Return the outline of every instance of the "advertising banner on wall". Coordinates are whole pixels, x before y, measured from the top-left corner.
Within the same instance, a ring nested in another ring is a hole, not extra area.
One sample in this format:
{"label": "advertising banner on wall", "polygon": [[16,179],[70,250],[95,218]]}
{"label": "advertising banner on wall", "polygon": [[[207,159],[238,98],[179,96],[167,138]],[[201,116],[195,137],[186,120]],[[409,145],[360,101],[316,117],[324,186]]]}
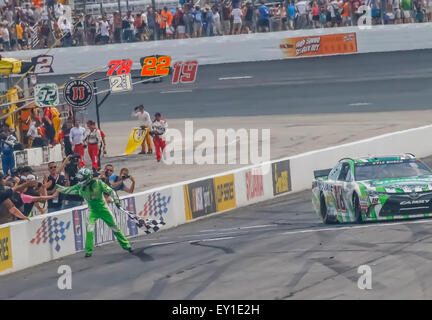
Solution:
{"label": "advertising banner on wall", "polygon": [[356,32],[349,33],[335,34],[316,36],[308,36],[282,39],[282,43],[280,45],[281,50],[286,58],[309,56],[329,55],[333,54],[354,53],[358,53],[357,45]]}
{"label": "advertising banner on wall", "polygon": [[273,188],[273,194],[276,195],[288,192],[292,190],[290,164],[290,160],[285,160],[278,162],[272,163]]}
{"label": "advertising banner on wall", "polygon": [[0,272],[4,271],[13,267],[12,254],[11,238],[10,231],[10,227],[6,227],[4,228],[0,228]]}
{"label": "advertising banner on wall", "polygon": [[216,206],[214,188],[214,182],[212,178],[184,185],[185,210],[186,216],[186,220],[191,220],[201,216],[216,212]]}
{"label": "advertising banner on wall", "polygon": [[234,178],[234,174],[230,174],[223,176],[214,178],[215,197],[216,201],[216,208],[218,212],[230,209],[236,207],[236,198]]}

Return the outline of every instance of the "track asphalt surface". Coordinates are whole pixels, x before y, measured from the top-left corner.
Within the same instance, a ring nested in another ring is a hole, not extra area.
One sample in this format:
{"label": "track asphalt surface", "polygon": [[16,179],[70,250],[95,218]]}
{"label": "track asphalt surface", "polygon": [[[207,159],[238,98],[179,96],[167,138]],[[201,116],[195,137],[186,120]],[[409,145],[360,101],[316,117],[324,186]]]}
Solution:
{"label": "track asphalt surface", "polygon": [[[410,220],[382,223],[325,225],[312,211],[311,194],[309,190],[302,192],[279,197],[269,201],[219,214],[147,236],[136,237],[131,240],[135,250],[133,254],[124,251],[115,243],[96,248],[93,257],[86,259],[80,253],[12,274],[0,277],[0,299],[430,299],[432,295],[432,278],[429,273],[432,266],[432,219]],[[72,270],[72,290],[59,290],[57,286],[59,265],[69,265]],[[358,268],[366,264],[372,269],[372,290],[360,290],[357,285],[359,277]],[[432,164],[432,158],[427,158],[425,163]]]}
{"label": "track asphalt surface", "polygon": [[[432,266],[432,219],[354,225],[350,224],[325,226],[312,211],[310,190],[299,193],[286,195],[269,201],[220,214],[151,235],[131,239],[135,250],[133,254],[123,251],[116,243],[96,248],[92,258],[86,259],[80,253],[5,276],[0,277],[0,299],[346,299],[420,299],[432,297],[432,278],[429,273]],[[199,67],[199,80],[192,86],[174,89],[170,83],[140,85],[139,89],[128,95],[127,102],[123,95],[110,97],[104,107],[102,121],[129,120],[129,115],[122,111],[123,107],[140,103],[144,94],[147,103],[172,118],[277,114],[360,112],[389,111],[393,110],[428,109],[432,96],[430,85],[432,67],[430,60],[431,50],[345,56]],[[57,289],[58,267],[65,264],[72,268],[72,290]],[[372,271],[372,290],[360,290],[356,284],[360,276],[357,269],[362,265],[369,265]],[[219,77],[252,76],[246,79],[222,80]],[[160,93],[173,90],[192,90],[192,92]]]}
{"label": "track asphalt surface", "polygon": [[[432,99],[432,91],[430,87],[432,76],[431,50],[405,51],[311,58],[215,65],[198,66],[197,81],[193,84],[172,85],[170,77],[163,79],[162,83],[141,83],[134,86],[134,90],[128,93],[112,94],[101,107],[101,121],[121,121],[130,120],[130,110],[141,103],[148,107],[151,113],[161,112],[167,119],[292,114],[340,113],[345,112],[383,112],[399,110],[428,110]],[[60,85],[69,80],[69,76],[40,76],[38,82],[55,82]],[[95,101],[88,106],[88,117],[95,120]],[[98,82],[99,91],[107,88],[107,81]],[[104,73],[98,73],[86,79],[105,78]],[[240,79],[228,79],[234,77],[244,77]],[[132,75],[138,75],[138,71],[134,71]]]}

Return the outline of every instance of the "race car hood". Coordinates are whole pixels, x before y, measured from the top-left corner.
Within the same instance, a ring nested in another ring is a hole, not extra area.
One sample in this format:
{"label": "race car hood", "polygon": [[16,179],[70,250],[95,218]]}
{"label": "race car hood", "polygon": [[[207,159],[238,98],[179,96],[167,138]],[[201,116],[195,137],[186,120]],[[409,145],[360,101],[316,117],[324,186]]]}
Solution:
{"label": "race car hood", "polygon": [[432,191],[432,176],[423,176],[421,177],[398,178],[392,179],[370,180],[360,182],[365,186],[368,191],[374,191],[382,193],[406,193],[419,192]]}

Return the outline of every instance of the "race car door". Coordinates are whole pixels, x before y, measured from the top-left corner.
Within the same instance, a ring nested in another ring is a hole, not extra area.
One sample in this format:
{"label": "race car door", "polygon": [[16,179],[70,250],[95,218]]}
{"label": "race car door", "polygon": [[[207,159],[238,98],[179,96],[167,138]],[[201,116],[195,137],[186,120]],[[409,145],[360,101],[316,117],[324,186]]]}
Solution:
{"label": "race car door", "polygon": [[347,195],[349,188],[351,178],[350,169],[350,164],[347,162],[342,162],[340,171],[339,175],[337,179],[334,183],[333,191],[336,203],[336,210],[341,213],[347,213],[347,199],[348,199]]}

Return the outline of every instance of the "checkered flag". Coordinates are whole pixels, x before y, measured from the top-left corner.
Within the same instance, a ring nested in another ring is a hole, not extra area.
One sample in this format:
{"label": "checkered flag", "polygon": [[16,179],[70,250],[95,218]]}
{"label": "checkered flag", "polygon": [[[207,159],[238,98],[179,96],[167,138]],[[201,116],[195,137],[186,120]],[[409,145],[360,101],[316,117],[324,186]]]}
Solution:
{"label": "checkered flag", "polygon": [[143,219],[141,218],[137,215],[121,207],[120,206],[119,210],[125,213],[129,216],[129,217],[139,228],[143,228],[144,232],[147,234],[153,233],[159,230],[161,226],[166,224],[166,223],[161,215],[161,218],[157,220],[147,219]]}
{"label": "checkered flag", "polygon": [[65,222],[61,221],[56,217],[48,217],[42,221],[41,227],[37,230],[36,235],[30,242],[32,244],[46,243],[48,240],[51,245],[54,241],[56,243],[55,250],[58,252],[61,248],[60,244],[60,240],[64,241],[66,237],[65,233],[69,228],[71,223],[69,220],[65,225]]}

